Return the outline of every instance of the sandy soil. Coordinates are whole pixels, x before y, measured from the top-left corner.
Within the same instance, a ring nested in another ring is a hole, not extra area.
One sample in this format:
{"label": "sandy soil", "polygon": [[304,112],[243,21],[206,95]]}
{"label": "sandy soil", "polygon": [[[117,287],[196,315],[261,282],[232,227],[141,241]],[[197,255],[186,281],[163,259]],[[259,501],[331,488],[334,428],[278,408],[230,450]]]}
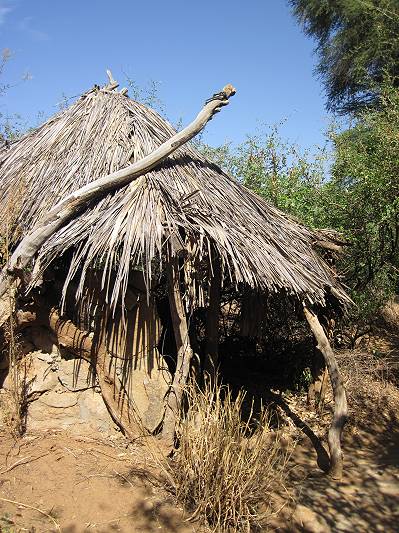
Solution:
{"label": "sandy soil", "polygon": [[[65,533],[96,532],[146,532],[161,531],[182,533],[206,531],[197,523],[189,523],[171,496],[153,479],[161,474],[146,446],[129,445],[121,435],[102,437],[94,435],[75,436],[64,430],[30,433],[15,441],[4,427],[0,432],[0,531],[5,533],[61,531]],[[274,529],[287,532],[398,532],[399,525],[399,389],[387,380],[377,378],[374,366],[367,375],[361,362],[358,374],[355,366],[362,356],[360,351],[340,354],[346,379],[351,415],[344,437],[345,476],[341,482],[332,481],[324,472],[329,465],[325,435],[331,416],[331,400],[328,396],[323,414],[310,411],[304,395],[276,396],[275,400],[286,423],[285,430],[291,438],[299,440],[289,464],[290,474],[283,510],[273,523]]]}
{"label": "sandy soil", "polygon": [[[357,420],[356,425],[350,423],[344,436],[343,442],[345,469],[343,479],[339,482],[331,480],[324,472],[328,467],[327,445],[324,430],[319,431],[320,423],[298,421],[294,415],[296,423],[301,426],[301,432],[306,434],[295,448],[291,462],[293,466],[290,476],[289,485],[294,492],[294,503],[285,512],[286,523],[279,522],[284,531],[335,532],[367,533],[379,531],[389,533],[399,532],[399,396],[398,389],[391,385],[381,386],[379,398],[374,397],[373,391],[363,397],[361,421]],[[289,512],[294,511],[295,507],[305,507],[303,524],[297,512],[290,524]]]}
{"label": "sandy soil", "polygon": [[4,432],[0,437],[0,530],[5,533],[28,531],[33,532],[60,531],[64,533],[97,532],[139,532],[170,531],[182,533],[199,531],[199,528],[184,522],[182,511],[176,507],[168,494],[150,480],[149,476],[143,477],[142,470],[146,466],[153,470],[153,463],[150,456],[146,458],[145,447],[127,446],[123,438],[111,440],[74,436],[54,432],[25,436],[16,442]]}

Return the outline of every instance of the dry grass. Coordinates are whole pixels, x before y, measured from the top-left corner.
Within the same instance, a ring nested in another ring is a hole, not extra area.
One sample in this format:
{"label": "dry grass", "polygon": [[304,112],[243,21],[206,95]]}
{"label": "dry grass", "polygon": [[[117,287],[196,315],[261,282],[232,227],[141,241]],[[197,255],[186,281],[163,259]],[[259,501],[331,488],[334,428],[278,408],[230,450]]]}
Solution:
{"label": "dry grass", "polygon": [[3,423],[15,438],[17,438],[24,434],[26,428],[27,400],[30,384],[27,378],[28,370],[28,363],[26,358],[22,356],[20,346],[18,335],[16,335],[12,317],[10,321],[5,324],[4,329],[4,334],[7,345],[7,351],[9,370],[8,386],[6,390],[2,390],[0,398],[0,410]]}
{"label": "dry grass", "polygon": [[395,374],[395,369],[397,362],[390,352],[380,352],[376,350],[357,349],[353,350],[344,350],[337,353],[337,358],[343,375],[348,396],[348,402],[350,411],[350,415],[348,423],[348,428],[356,432],[358,428],[368,424],[369,411],[365,409],[365,405],[373,404],[376,409],[385,405],[386,398],[390,395],[392,390],[396,389],[397,381],[397,374]]}
{"label": "dry grass", "polygon": [[[105,288],[115,274],[115,284],[109,288],[109,301],[115,305],[124,298],[132,265],[142,266],[148,287],[152,279],[154,266],[165,258],[167,248],[171,243],[177,253],[183,246],[187,265],[197,265],[207,258],[212,248],[221,260],[224,272],[238,283],[244,282],[252,287],[273,293],[279,290],[302,300],[307,295],[311,301],[324,305],[327,287],[331,287],[344,303],[349,300],[327,265],[314,250],[316,243],[328,239],[306,228],[270,205],[220,170],[188,144],[178,149],[155,169],[90,205],[49,239],[40,250],[40,270],[44,269],[68,250],[72,252],[66,284],[76,275],[79,284],[78,297],[82,296],[86,272],[100,264]],[[95,89],[86,93],[70,107],[8,147],[0,148],[0,163],[2,171],[2,186],[0,190],[0,224],[3,217],[3,210],[21,180],[26,184],[26,196],[18,211],[16,223],[24,235],[35,227],[43,215],[68,195],[92,181],[140,160],[176,134],[173,128],[153,111],[116,92]],[[205,286],[202,272],[198,268],[190,269],[193,285]],[[17,242],[19,234],[13,234],[13,244]]]}
{"label": "dry grass", "polygon": [[399,326],[399,296],[394,296],[382,307],[381,311],[381,315],[386,325],[394,331],[397,331]]}
{"label": "dry grass", "polygon": [[338,353],[337,355],[340,367],[346,381],[346,387],[350,393],[355,393],[359,389],[367,389],[371,383],[377,383],[381,386],[395,381],[395,375],[394,371],[395,365],[395,358],[391,356],[391,352],[380,352],[374,349],[369,350],[363,349],[355,349],[353,350],[346,350]]}
{"label": "dry grass", "polygon": [[[0,358],[6,358],[9,376],[9,384],[8,391],[2,394],[1,401],[1,410],[4,422],[14,436],[20,436],[25,432],[27,386],[26,377],[27,373],[26,360],[22,358],[19,340],[15,325],[13,313],[12,312],[3,327],[4,344]],[[17,217],[26,195],[26,183],[21,179],[16,185],[4,206],[4,210],[1,215],[0,232],[0,260],[1,266],[9,261],[9,255],[13,234],[17,239],[22,229],[17,224]],[[8,305],[11,311],[15,309],[15,296],[16,284],[9,279],[7,290]]]}
{"label": "dry grass", "polygon": [[235,400],[228,388],[207,385],[202,392],[194,383],[188,386],[188,411],[179,428],[178,435],[180,445],[174,457],[169,464],[169,477],[178,501],[191,513],[191,517],[203,520],[211,530],[223,532],[264,530],[272,516],[278,512],[273,505],[271,496],[278,486],[280,493],[286,477],[289,453],[286,447],[281,445],[280,438],[269,427],[268,412],[264,411],[254,428],[250,419],[243,421],[241,416],[244,396],[241,392]]}

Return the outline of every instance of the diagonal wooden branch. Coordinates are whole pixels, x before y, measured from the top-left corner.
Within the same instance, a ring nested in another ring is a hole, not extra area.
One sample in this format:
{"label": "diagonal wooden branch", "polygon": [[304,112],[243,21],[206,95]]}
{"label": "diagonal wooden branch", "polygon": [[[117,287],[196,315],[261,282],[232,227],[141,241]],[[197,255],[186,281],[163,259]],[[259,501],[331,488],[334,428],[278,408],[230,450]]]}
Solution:
{"label": "diagonal wooden branch", "polygon": [[[23,238],[0,275],[0,299],[6,293],[8,277],[16,277],[26,267],[43,245],[50,237],[91,203],[102,198],[108,193],[120,188],[153,169],[178,148],[190,140],[202,130],[208,122],[221,108],[229,103],[229,98],[235,94],[234,86],[228,85],[222,91],[208,100],[193,122],[143,159],[125,168],[98,179],[86,185],[68,196],[51,209],[31,232]],[[0,313],[3,320],[4,313]]]}
{"label": "diagonal wooden branch", "polygon": [[330,476],[334,479],[341,479],[343,471],[343,462],[341,444],[341,435],[348,415],[348,411],[346,393],[343,380],[333,351],[323,328],[318,319],[317,315],[304,306],[304,314],[307,321],[318,344],[317,347],[323,355],[329,374],[334,396],[334,413],[332,423],[328,433],[328,441],[330,452]]}

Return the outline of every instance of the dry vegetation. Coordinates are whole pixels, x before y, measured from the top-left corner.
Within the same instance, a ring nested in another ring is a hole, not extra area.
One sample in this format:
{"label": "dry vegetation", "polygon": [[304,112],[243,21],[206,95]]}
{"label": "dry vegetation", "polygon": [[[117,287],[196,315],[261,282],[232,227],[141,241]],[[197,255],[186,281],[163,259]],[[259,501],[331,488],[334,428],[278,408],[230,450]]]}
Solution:
{"label": "dry vegetation", "polygon": [[[147,286],[151,286],[154,265],[164,260],[165,244],[184,233],[186,238],[173,245],[177,250],[182,246],[188,259],[195,265],[207,257],[209,249],[214,249],[224,268],[235,280],[266,291],[274,292],[278,289],[301,299],[306,293],[314,303],[325,304],[327,285],[344,304],[348,299],[326,263],[321,260],[314,245],[329,239],[303,226],[267,203],[203,157],[195,148],[187,144],[179,148],[155,169],[90,205],[43,244],[39,254],[41,273],[69,250],[67,285],[78,272],[79,288],[83,290],[86,271],[100,263],[105,279],[111,279],[115,271],[116,281],[109,297],[110,304],[117,305],[120,296],[124,297],[132,264],[144,268]],[[17,141],[8,149],[0,148],[0,162],[2,170],[1,205],[22,180],[26,183],[26,199],[17,211],[17,220],[27,234],[49,210],[70,194],[99,178],[140,160],[174,135],[176,131],[155,112],[124,96],[104,89],[88,91],[69,108]],[[198,279],[192,279],[193,286],[200,283],[203,273],[198,271]]]}
{"label": "dry vegetation", "polygon": [[[10,316],[3,328],[4,341],[0,355],[0,370],[8,368],[11,383],[10,394],[1,396],[0,401],[1,413],[5,423],[14,436],[20,436],[25,432],[26,412],[26,399],[27,389],[26,376],[27,372],[26,361],[21,359],[21,348],[15,326],[14,317]],[[17,214],[26,196],[26,189],[24,180],[20,180],[13,191],[8,197],[1,217],[0,232],[0,267],[7,263],[12,240],[20,235],[20,227],[16,224]],[[14,302],[15,284],[9,280],[7,288],[7,296],[9,308],[14,309]]]}
{"label": "dry vegetation", "polygon": [[8,427],[12,435],[17,438],[23,435],[26,429],[27,399],[29,384],[26,377],[28,372],[27,364],[27,359],[22,356],[19,341],[17,336],[12,317],[4,326],[4,333],[6,344],[2,357],[4,361],[7,360],[10,388],[8,392],[4,392],[0,397],[0,414],[3,424]]}
{"label": "dry vegetation", "polygon": [[[186,413],[178,428],[178,445],[173,457],[166,462],[158,460],[157,467],[162,470],[164,483],[193,520],[203,523],[214,532],[266,530],[282,507],[274,498],[277,491],[281,494],[290,473],[290,445],[281,439],[280,432],[271,429],[267,409],[254,422],[252,414],[243,419],[244,392],[234,397],[228,388],[213,386],[208,382],[202,390],[192,383],[186,388]],[[95,208],[88,209],[73,228],[64,228],[58,237],[50,243],[44,253],[48,260],[64,250],[66,241],[69,245],[83,243],[82,223],[97,228],[88,257],[75,253],[71,269],[94,260],[98,242],[103,254],[109,253],[109,227],[121,229],[118,244],[122,244],[127,232],[135,228],[135,235],[126,245],[125,264],[121,263],[121,279],[126,278],[133,251],[139,256],[143,232],[151,245],[145,250],[151,260],[157,254],[164,236],[155,213],[163,198],[175,195],[174,182],[178,182],[187,199],[201,182],[200,175],[214,178],[203,183],[207,199],[197,199],[200,213],[208,208],[208,196],[219,206],[221,214],[239,242],[250,242],[244,218],[249,218],[250,234],[253,226],[259,230],[259,257],[248,244],[242,248],[231,245],[231,257],[225,252],[221,253],[227,267],[232,257],[239,260],[242,269],[235,272],[237,279],[253,280],[255,270],[262,273],[262,283],[278,275],[252,267],[270,246],[269,231],[264,219],[274,219],[293,236],[284,243],[292,257],[297,254],[297,285],[293,285],[294,294],[300,285],[321,300],[318,283],[324,284],[327,275],[323,265],[313,254],[309,242],[316,236],[265,205],[250,194],[243,199],[238,184],[228,181],[231,188],[232,205],[224,203],[224,190],[227,177],[205,161],[191,147],[177,153],[162,170],[138,181],[128,189],[119,190],[112,199],[117,204],[113,215],[104,226],[104,212],[109,209],[110,198],[106,198]],[[351,412],[348,437],[369,428],[369,415],[387,407],[393,412],[399,402],[397,390],[393,384],[396,378],[389,349],[366,348],[340,352],[339,361],[345,378]],[[24,433],[26,408],[26,370],[12,318],[3,331],[8,351],[2,356],[8,360],[11,394],[0,396],[0,408],[3,422],[15,437]],[[24,184],[13,191],[13,201],[2,215],[0,251],[4,262],[8,259],[9,241],[18,238],[20,229],[14,220],[27,221],[33,225],[43,206],[49,202],[43,183],[48,181],[45,172],[52,172],[50,165],[43,168],[42,180],[30,185],[33,194],[22,204],[26,192]],[[148,120],[147,111],[137,104],[120,106],[120,101],[101,93],[87,97],[76,104],[78,112],[84,114],[88,103],[92,104],[96,128],[101,129],[104,108],[113,112],[119,109],[128,117],[135,116],[138,122]],[[112,171],[116,161],[125,163],[144,154],[138,153],[130,154],[131,137],[136,133],[126,129],[125,151],[118,146],[115,153],[98,162],[98,175]],[[171,228],[180,217],[191,231],[189,220],[197,221],[197,207],[175,200],[168,205]],[[301,431],[305,425],[300,418],[309,422],[308,433],[325,431],[323,413],[316,416],[306,408],[296,414],[287,409],[288,414],[299,419]],[[399,325],[398,304],[385,306],[384,319],[393,329]],[[38,136],[28,135],[22,142],[38,151],[46,133],[44,126]],[[87,151],[95,155],[102,147],[104,139],[90,132]],[[30,167],[14,168],[15,160],[10,158],[9,190],[15,185],[14,177],[23,171],[29,174]],[[158,124],[158,117],[151,112],[149,118],[159,127],[157,143],[171,133],[168,125]],[[270,254],[277,257],[280,270],[291,276],[291,265],[281,261],[273,245]],[[80,135],[72,114],[65,113],[52,121],[66,121]],[[215,224],[212,230],[216,240],[229,242],[230,237]],[[123,208],[128,191],[127,204],[132,214],[127,224]],[[312,273],[317,282],[304,281],[303,271]],[[137,478],[123,474],[132,488]],[[146,139],[149,148],[155,148],[153,137]],[[256,215],[248,216],[253,206],[257,207]],[[60,194],[69,193],[66,182]],[[291,241],[295,242],[297,249],[290,252]],[[14,296],[9,288],[10,308]],[[81,156],[81,148],[77,147],[76,157]],[[54,203],[60,198],[53,196],[50,203]],[[60,144],[69,149],[62,137]],[[145,230],[138,223],[143,218]],[[26,165],[16,152],[15,157]],[[231,205],[240,206],[237,210],[231,209]],[[281,271],[275,281],[278,286]],[[331,397],[326,412],[332,406]],[[33,510],[39,510],[29,505],[24,506]],[[207,190],[209,181],[213,190]],[[286,503],[290,497],[287,490]],[[83,173],[79,178],[84,183]],[[91,474],[100,477],[102,473]]]}
{"label": "dry vegetation", "polygon": [[350,416],[348,422],[347,433],[357,432],[361,428],[366,428],[375,422],[369,419],[371,410],[375,412],[382,411],[392,404],[392,407],[398,405],[399,397],[397,386],[398,382],[397,369],[399,361],[398,352],[389,342],[385,341],[383,349],[378,349],[372,346],[338,352],[338,359],[345,381],[350,410]]}
{"label": "dry vegetation", "polygon": [[251,531],[266,527],[271,517],[279,511],[273,504],[272,495],[278,486],[283,487],[287,474],[287,464],[290,451],[280,440],[278,433],[270,430],[268,413],[265,409],[255,425],[250,415],[246,420],[241,419],[244,395],[241,391],[235,399],[228,388],[207,384],[202,391],[193,383],[188,386],[187,394],[188,410],[178,429],[179,447],[168,466],[168,477],[178,502],[191,512],[191,518],[199,518],[205,521],[212,531]]}
{"label": "dry vegetation", "polygon": [[[254,423],[242,418],[243,392],[234,397],[226,387],[212,388],[209,384],[202,391],[192,384],[187,389],[187,412],[179,427],[179,445],[172,460],[154,462],[153,454],[146,448],[134,449],[137,456],[148,454],[145,464],[128,460],[122,473],[117,467],[118,479],[125,480],[124,489],[115,487],[112,468],[90,462],[90,470],[81,459],[81,443],[61,446],[63,435],[58,434],[43,452],[33,447],[29,457],[47,456],[31,465],[22,463],[15,470],[13,465],[26,458],[24,448],[11,459],[5,459],[4,471],[12,467],[12,476],[7,472],[4,479],[18,479],[12,486],[4,485],[2,495],[7,501],[3,506],[11,520],[23,527],[29,527],[39,519],[37,508],[48,514],[54,504],[64,511],[57,520],[63,528],[75,515],[80,501],[81,479],[76,480],[77,472],[86,479],[88,499],[94,502],[106,500],[110,482],[122,499],[106,511],[84,512],[85,519],[103,523],[111,519],[120,525],[120,531],[154,531],[161,527],[166,531],[264,531],[278,526],[285,531],[310,531],[320,522],[327,532],[337,520],[354,526],[354,531],[366,531],[365,524],[378,524],[385,531],[394,531],[395,514],[391,509],[395,498],[381,491],[392,491],[395,484],[397,409],[399,400],[392,363],[394,344],[381,345],[382,339],[373,339],[361,349],[341,351],[337,353],[344,374],[351,406],[350,419],[345,434],[345,479],[338,485],[317,470],[314,450],[311,444],[303,441],[303,427],[322,441],[331,416],[331,390],[327,394],[325,412],[315,415],[306,404],[305,394],[282,394],[280,401],[288,403],[287,420],[280,416],[286,426],[283,433],[302,438],[292,454],[280,432],[270,429],[266,410]],[[66,476],[62,490],[74,494],[65,505],[58,483]],[[42,478],[50,460],[53,470],[44,490]],[[15,501],[27,506],[21,516],[14,515],[15,507],[10,501]],[[140,482],[145,482],[150,491],[143,496],[137,492]],[[17,448],[33,437],[28,435],[19,441]],[[33,487],[32,491],[25,490],[22,478]],[[104,446],[104,458],[114,454]],[[146,524],[144,529],[138,528],[138,518]],[[305,511],[310,521],[308,525],[303,523]],[[171,515],[178,526],[169,525]],[[300,422],[293,425],[290,414]],[[41,515],[42,520],[52,521],[47,516]],[[107,525],[97,531],[108,531]],[[52,446],[57,443],[57,455]],[[65,457],[72,463],[66,466]],[[164,492],[165,484],[170,496]]]}

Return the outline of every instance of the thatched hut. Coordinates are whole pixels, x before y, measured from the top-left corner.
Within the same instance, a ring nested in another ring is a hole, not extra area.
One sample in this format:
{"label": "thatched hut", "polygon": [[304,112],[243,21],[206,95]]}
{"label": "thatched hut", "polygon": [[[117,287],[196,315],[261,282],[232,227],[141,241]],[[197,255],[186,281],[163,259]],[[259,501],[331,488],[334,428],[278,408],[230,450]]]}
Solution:
{"label": "thatched hut", "polygon": [[[128,434],[132,431],[134,414],[149,418],[143,424],[152,431],[163,426],[163,435],[170,439],[195,343],[190,334],[189,317],[198,306],[206,310],[204,367],[209,369],[217,366],[218,325],[221,286],[228,284],[236,288],[247,287],[259,300],[271,294],[300,303],[318,340],[330,370],[336,399],[335,431],[330,442],[333,460],[340,462],[339,436],[346,412],[346,400],[333,354],[315,313],[316,309],[347,305],[348,298],[318,251],[322,246],[332,248],[336,245],[324,235],[312,231],[270,205],[228,175],[185,142],[194,132],[182,134],[176,143],[176,131],[154,111],[128,98],[125,91],[117,92],[115,82],[103,88],[96,87],[84,94],[72,105],[14,143],[3,146],[0,152],[0,222],[14,251],[5,274],[20,278],[18,293],[30,294],[17,314],[21,323],[27,320],[43,321],[57,333],[59,341],[95,365],[105,399],[115,418]],[[97,180],[118,175],[149,157],[168,143],[169,154],[121,184],[89,197],[78,205],[76,191],[85,191]],[[165,362],[160,345],[163,324],[155,304],[155,295],[163,286],[168,291],[170,328],[174,334],[174,346],[170,351],[172,363]],[[153,392],[151,407],[134,405],[135,387],[143,387],[144,381]],[[233,92],[226,91],[213,96],[205,107],[213,106],[212,111],[201,123],[201,129]],[[117,383],[112,356],[123,359],[125,381]],[[120,400],[128,388],[132,392],[133,403]],[[46,239],[38,238],[45,228]],[[59,216],[61,204],[65,213]]]}

